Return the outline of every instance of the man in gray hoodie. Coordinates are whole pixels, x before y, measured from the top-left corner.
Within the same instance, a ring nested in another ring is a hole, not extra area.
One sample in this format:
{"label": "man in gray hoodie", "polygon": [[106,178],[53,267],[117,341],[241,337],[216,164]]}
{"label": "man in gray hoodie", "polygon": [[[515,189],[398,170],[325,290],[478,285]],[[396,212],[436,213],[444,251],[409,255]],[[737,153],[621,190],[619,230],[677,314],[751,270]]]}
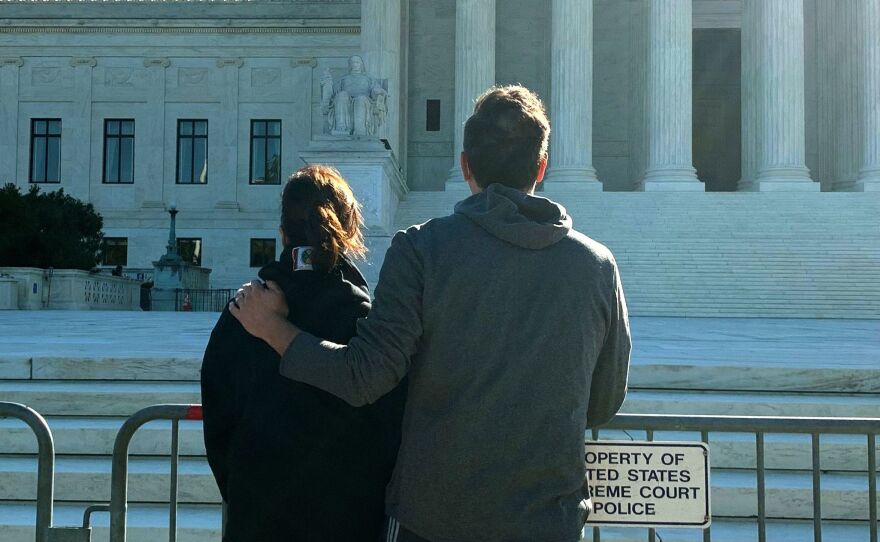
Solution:
{"label": "man in gray hoodie", "polygon": [[326,390],[354,405],[372,404],[408,376],[401,448],[386,496],[386,509],[392,519],[388,540],[444,542],[577,542],[590,507],[584,459],[584,429],[606,423],[616,414],[625,396],[631,344],[625,300],[615,259],[607,248],[575,230],[563,206],[532,194],[546,169],[549,126],[541,101],[526,88],[514,86],[490,89],[479,98],[465,129],[461,168],[474,195],[456,205],[454,214],[396,233],[384,260],[370,316],[358,322],[357,335],[344,347],[297,330],[286,320],[287,306],[273,285],[245,284],[231,309],[249,332],[265,340],[281,355],[280,372],[289,378]]}

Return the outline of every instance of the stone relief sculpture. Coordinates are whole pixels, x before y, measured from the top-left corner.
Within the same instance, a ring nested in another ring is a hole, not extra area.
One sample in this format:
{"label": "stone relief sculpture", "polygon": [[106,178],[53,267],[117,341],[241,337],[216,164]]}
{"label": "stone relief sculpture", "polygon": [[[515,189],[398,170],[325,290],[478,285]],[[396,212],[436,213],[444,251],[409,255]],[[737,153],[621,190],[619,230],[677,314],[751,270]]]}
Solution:
{"label": "stone relief sculpture", "polygon": [[342,136],[369,137],[376,134],[377,128],[384,123],[387,110],[386,102],[387,94],[380,81],[367,74],[361,56],[355,55],[349,58],[349,73],[334,81],[329,69],[325,69],[321,79],[322,112],[326,117],[331,135]]}

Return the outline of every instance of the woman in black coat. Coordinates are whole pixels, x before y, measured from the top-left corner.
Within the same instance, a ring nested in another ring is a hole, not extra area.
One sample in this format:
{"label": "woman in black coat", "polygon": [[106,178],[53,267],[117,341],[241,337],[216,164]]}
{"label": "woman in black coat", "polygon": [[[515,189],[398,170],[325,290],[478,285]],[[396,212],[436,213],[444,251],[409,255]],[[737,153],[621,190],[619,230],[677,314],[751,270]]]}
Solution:
{"label": "woman in black coat", "polygon": [[[223,541],[286,542],[369,542],[378,540],[384,523],[384,490],[390,476],[398,448],[404,389],[403,385],[372,405],[356,409],[322,390],[281,377],[278,371],[278,355],[266,343],[248,334],[227,309],[216,324],[205,353],[201,374],[205,443],[209,462],[228,511]],[[309,166],[294,173],[282,192],[282,233],[284,247],[280,259],[259,270],[261,279],[276,282],[286,294],[290,321],[313,334],[344,345],[355,333],[356,320],[366,316],[371,305],[365,279],[348,257],[364,254],[359,206],[347,184],[334,169],[322,166]]]}

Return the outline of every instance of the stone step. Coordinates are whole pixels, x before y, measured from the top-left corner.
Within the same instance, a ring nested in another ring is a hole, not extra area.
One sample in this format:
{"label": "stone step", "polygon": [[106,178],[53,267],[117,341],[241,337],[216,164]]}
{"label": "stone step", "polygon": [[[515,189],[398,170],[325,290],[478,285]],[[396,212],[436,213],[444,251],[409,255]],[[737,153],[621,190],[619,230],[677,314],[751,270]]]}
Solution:
{"label": "stone step", "polygon": [[[711,529],[711,541],[716,542],[758,542],[757,521],[727,518],[713,518]],[[813,540],[813,521],[786,521],[774,520],[767,523],[767,539],[771,542],[807,542]],[[869,529],[867,523],[832,521],[824,521],[822,530],[824,539],[836,542],[864,542],[869,540]],[[635,528],[603,527],[601,531],[600,538],[602,542],[643,542],[647,539],[647,529]],[[687,529],[661,528],[655,532],[661,542],[703,542],[703,531],[699,529]],[[587,528],[582,542],[594,542],[592,528]]]}
{"label": "stone step", "polygon": [[631,413],[731,415],[750,416],[839,417],[876,417],[880,411],[880,396],[869,394],[805,394],[801,393],[697,391],[667,390],[640,390],[636,389],[629,392],[620,412]]}
{"label": "stone step", "polygon": [[[109,456],[122,419],[49,418],[58,456]],[[821,467],[827,470],[862,472],[866,470],[866,437],[854,435],[824,435],[821,440]],[[789,434],[767,434],[765,438],[767,468],[779,469],[804,470],[811,468],[810,436]],[[754,435],[735,433],[710,433],[710,439],[713,465],[720,468],[756,468]],[[161,456],[170,454],[170,422],[156,421],[143,426],[133,438],[129,451],[130,456]],[[24,424],[15,420],[0,420],[0,455],[28,455],[36,453],[37,447],[35,437]],[[205,453],[201,422],[183,421],[180,425],[181,432],[179,442],[181,456],[202,458]],[[600,433],[602,439],[618,440],[645,439],[644,433],[635,431],[626,432],[607,430]],[[696,440],[700,435],[680,432],[655,432],[655,440]]]}
{"label": "stone step", "polygon": [[[76,456],[61,456],[56,458],[55,473],[55,501],[108,502],[110,495],[111,458],[107,456],[84,457]],[[169,458],[132,457],[129,461],[129,501],[134,502],[144,502],[157,503],[168,502],[170,489]],[[220,495],[207,462],[204,458],[180,458],[178,491],[179,502],[195,504],[215,504],[220,502]],[[0,500],[34,500],[36,496],[36,458],[27,456],[0,456]]]}
{"label": "stone step", "polygon": [[[125,418],[98,418],[51,417],[47,419],[54,438],[56,455],[112,455],[115,438]],[[158,456],[170,454],[171,438],[171,422],[158,420],[146,424],[137,431],[130,444],[129,455],[139,455]],[[37,444],[32,432],[23,422],[12,419],[0,419],[0,454],[36,454]],[[204,456],[205,450],[201,421],[184,421],[179,422],[179,453],[184,456]]]}
{"label": "stone step", "polygon": [[[55,501],[94,502],[107,502],[110,490],[110,458],[60,457],[56,463]],[[768,470],[766,474],[767,515],[774,518],[807,519],[812,517],[812,474],[806,471],[782,471]],[[829,519],[865,520],[868,516],[868,484],[866,474],[831,471],[822,474],[823,517]],[[713,468],[711,474],[713,515],[732,517],[751,517],[757,513],[755,473],[751,471]],[[132,458],[130,462],[129,496],[130,502],[168,503],[169,482],[168,459]],[[36,461],[32,457],[0,457],[0,500],[34,500],[36,491]],[[193,458],[185,458],[180,461],[179,502],[195,504],[219,503],[220,497],[206,461]]]}
{"label": "stone step", "polygon": [[[820,439],[820,468],[827,471],[858,472],[867,472],[867,437],[859,435],[823,435]],[[812,469],[811,436],[802,434],[769,434],[765,435],[765,468],[781,471],[805,471]],[[753,470],[757,467],[755,435],[747,433],[726,433],[712,432],[708,435],[712,469],[730,469]],[[599,430],[599,439],[604,440],[628,441],[633,440],[648,440],[644,431]],[[654,441],[700,441],[699,432],[655,431]],[[592,439],[591,432],[585,438]],[[880,468],[880,458],[876,462]]]}
{"label": "stone step", "polygon": [[[880,396],[865,394],[818,394],[705,391],[660,391],[631,389],[624,406],[625,412],[652,413],[806,416],[875,417],[880,411]],[[128,416],[140,409],[154,404],[175,403],[200,403],[200,391],[198,382],[90,382],[68,381],[0,381],[0,397],[7,401],[17,402],[30,406],[45,416]]]}
{"label": "stone step", "polygon": [[[747,358],[740,352],[729,353],[727,347],[743,348],[735,344],[720,344],[689,341],[684,349],[676,343],[657,343],[673,337],[675,330],[672,323],[663,340],[652,336],[653,330],[641,334],[638,326],[634,327],[633,363],[630,374],[630,387],[636,389],[664,389],[880,393],[880,367],[871,363],[871,353],[850,341],[825,339],[802,349],[771,347],[769,351],[749,354]],[[159,366],[167,365],[163,359],[141,359],[121,360],[112,358],[56,359],[40,361],[40,372],[34,371],[33,381],[28,367],[3,373],[3,365],[0,361],[0,373],[7,379],[35,383],[47,378],[60,381],[54,384],[93,380],[101,381],[112,375],[113,379],[129,383],[143,381],[144,367],[154,363]],[[177,371],[165,375],[173,384],[198,382],[200,359],[177,359]],[[824,356],[810,364],[798,363],[798,356],[818,354]],[[147,387],[161,380],[142,382]],[[845,359],[838,353],[845,349],[848,353]],[[75,419],[63,419],[65,424],[73,424]],[[146,370],[150,376],[157,376],[153,370]],[[100,423],[116,424],[112,419]]]}
{"label": "stone step", "polygon": [[44,416],[62,415],[109,416],[129,416],[144,407],[156,404],[177,403],[200,403],[200,386],[198,382],[119,382],[55,381],[0,381],[0,396],[6,401],[21,403],[31,407]]}
{"label": "stone step", "polygon": [[[216,542],[220,540],[221,511],[219,505],[196,505],[184,504],[179,506],[177,520],[179,542]],[[127,506],[127,542],[155,542],[161,540],[168,540],[168,506],[159,504],[143,504],[138,503]],[[33,502],[0,502],[0,539],[4,542],[34,542],[35,506]],[[54,506],[53,527],[81,526],[83,512],[88,503],[59,503]],[[92,542],[109,542],[109,513],[94,513],[92,517]]]}
{"label": "stone step", "polygon": [[[178,510],[178,541],[183,542],[216,542],[220,537],[220,510],[218,505],[181,505]],[[128,507],[127,540],[131,542],[154,542],[167,539],[168,508],[161,505],[133,504]],[[0,502],[0,540],[7,542],[34,542],[35,506],[29,502]],[[712,540],[716,542],[758,542],[756,521],[718,517],[713,519],[711,530]],[[812,539],[812,521],[786,521],[772,520],[767,525],[768,540],[776,542],[804,542]],[[868,539],[868,528],[866,523],[825,521],[822,528],[825,539],[837,542],[863,542]],[[601,529],[601,541],[606,542],[644,542],[647,538],[646,529],[605,527]],[[85,504],[56,504],[53,525],[58,526],[79,526]],[[663,542],[702,542],[702,529],[657,529]],[[109,520],[106,513],[93,514],[92,542],[107,542]],[[592,542],[592,528],[587,527],[584,542]]]}

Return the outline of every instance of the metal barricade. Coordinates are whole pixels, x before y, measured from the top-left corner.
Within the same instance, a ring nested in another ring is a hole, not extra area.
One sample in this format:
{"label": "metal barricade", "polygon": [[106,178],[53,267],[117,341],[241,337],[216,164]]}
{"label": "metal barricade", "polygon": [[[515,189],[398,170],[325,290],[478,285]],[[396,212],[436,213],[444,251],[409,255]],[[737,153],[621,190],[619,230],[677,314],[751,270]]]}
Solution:
{"label": "metal barricade", "polygon": [[110,542],[125,542],[126,538],[128,473],[128,453],[131,439],[140,427],[153,420],[170,420],[172,424],[171,445],[171,461],[169,505],[169,542],[176,542],[177,533],[178,470],[179,448],[179,420],[202,420],[202,406],[197,404],[166,404],[147,407],[137,412],[125,421],[119,431],[114,443],[111,478],[110,511]]}
{"label": "metal barricade", "polygon": [[[653,441],[655,431],[700,432],[702,442],[709,444],[709,432],[738,433],[751,433],[755,435],[757,487],[758,531],[758,542],[766,542],[765,461],[764,437],[766,433],[810,434],[811,438],[813,521],[814,542],[822,542],[821,470],[820,465],[820,434],[865,435],[867,440],[868,505],[870,542],[878,542],[877,471],[876,448],[876,438],[880,431],[880,418],[780,417],[745,416],[671,415],[654,415],[620,414],[609,423],[592,431],[593,440],[598,440],[602,430],[633,430],[646,432],[647,440]],[[601,542],[601,527],[593,527],[593,542]],[[657,538],[655,529],[648,529],[648,542],[655,542]],[[711,542],[711,529],[703,531],[703,542]]]}
{"label": "metal barricade", "polygon": [[0,418],[10,417],[19,419],[28,425],[36,436],[38,447],[38,463],[35,538],[36,542],[46,542],[52,522],[54,490],[54,470],[55,454],[53,437],[46,421],[40,414],[28,407],[18,403],[0,402]]}

